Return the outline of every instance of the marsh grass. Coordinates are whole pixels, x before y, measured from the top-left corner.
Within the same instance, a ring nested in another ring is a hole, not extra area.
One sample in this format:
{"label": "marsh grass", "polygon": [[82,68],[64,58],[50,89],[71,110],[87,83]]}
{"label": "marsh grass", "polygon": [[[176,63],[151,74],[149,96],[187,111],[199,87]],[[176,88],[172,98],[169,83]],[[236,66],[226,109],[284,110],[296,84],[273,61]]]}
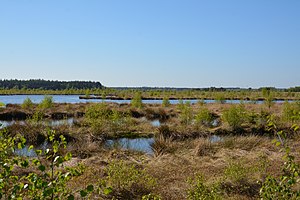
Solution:
{"label": "marsh grass", "polygon": [[[143,169],[139,166],[135,165],[131,163],[127,163],[123,161],[111,161],[105,169],[106,177],[99,181],[100,189],[101,187],[103,192],[102,195],[104,198],[115,199],[136,199],[148,194],[155,188],[156,184],[156,180]],[[108,190],[112,191],[107,196],[104,192]]]}
{"label": "marsh grass", "polygon": [[209,139],[205,138],[199,138],[196,142],[195,155],[198,156],[211,156],[215,153],[216,149],[215,150],[216,144],[212,143]]}
{"label": "marsh grass", "polygon": [[158,156],[169,153],[174,153],[176,149],[176,147],[175,142],[171,139],[173,138],[166,138],[161,135],[157,136],[159,137],[155,137],[154,143],[151,144],[151,148],[153,152],[154,156]]}

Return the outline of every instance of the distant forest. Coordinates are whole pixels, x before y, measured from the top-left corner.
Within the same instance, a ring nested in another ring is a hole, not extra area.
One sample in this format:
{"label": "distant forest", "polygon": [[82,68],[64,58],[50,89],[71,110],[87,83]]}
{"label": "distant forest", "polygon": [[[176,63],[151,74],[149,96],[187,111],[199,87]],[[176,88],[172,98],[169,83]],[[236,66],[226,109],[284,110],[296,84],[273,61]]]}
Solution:
{"label": "distant forest", "polygon": [[51,90],[55,90],[76,89],[93,89],[98,88],[102,90],[103,86],[100,82],[84,81],[58,81],[38,79],[22,80],[1,80],[0,78],[0,88],[5,89],[34,89]]}

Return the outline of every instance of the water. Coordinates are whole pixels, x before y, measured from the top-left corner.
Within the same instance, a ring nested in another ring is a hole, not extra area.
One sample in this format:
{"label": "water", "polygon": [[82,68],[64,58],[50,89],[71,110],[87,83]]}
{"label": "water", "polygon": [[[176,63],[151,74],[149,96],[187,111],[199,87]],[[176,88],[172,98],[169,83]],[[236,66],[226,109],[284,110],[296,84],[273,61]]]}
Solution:
{"label": "water", "polygon": [[36,150],[42,150],[43,152],[48,148],[50,148],[50,146],[46,140],[43,144],[37,147],[35,147],[29,150],[30,145],[25,145],[25,147],[21,149],[15,149],[14,153],[19,156],[30,157],[37,157]]}
{"label": "water", "polygon": [[212,135],[209,139],[211,143],[214,143],[223,141],[223,137],[222,139],[221,137],[216,135]]}
{"label": "water", "polygon": [[[98,99],[79,99],[79,95],[50,95],[52,96],[55,103],[76,103],[97,102],[105,102],[126,103],[130,103],[130,100],[116,100],[104,99],[106,100]],[[31,99],[33,103],[39,103],[44,99],[44,95],[0,95],[0,102],[2,102],[5,104],[11,103],[12,104],[22,104],[23,102],[27,97]],[[162,100],[143,100],[143,103],[148,104],[162,104]],[[226,103],[237,104],[241,102],[240,100],[226,100]],[[188,100],[184,99],[183,102],[184,103],[188,101],[193,104],[198,102],[200,100]],[[179,100],[169,100],[171,104],[177,104],[181,101]],[[205,103],[212,103],[217,102],[214,100],[204,100]],[[243,101],[245,103],[251,103],[251,101]],[[275,101],[278,103],[282,103],[285,101]],[[264,103],[261,101],[257,101],[257,103]]]}
{"label": "water", "polygon": [[[67,125],[72,126],[74,123],[74,118],[67,118],[69,119],[57,120],[45,120],[41,121],[41,123],[47,126],[55,127],[56,126]],[[26,123],[27,122],[23,120],[17,121],[14,120],[10,121],[0,121],[0,128],[2,128],[10,126],[17,123],[21,125],[25,125]]]}
{"label": "water", "polygon": [[155,127],[159,127],[161,124],[159,120],[153,120],[152,122],[151,120],[151,125]]}
{"label": "water", "polygon": [[155,138],[138,138],[134,139],[128,138],[120,138],[118,139],[108,140],[105,142],[105,146],[108,148],[118,148],[130,150],[139,151],[152,155],[153,153],[151,146],[152,143],[153,145],[154,139]]}
{"label": "water", "polygon": [[[118,138],[120,139],[108,140],[105,142],[105,146],[108,148],[118,148],[127,150],[131,150],[140,151],[150,155],[153,155],[153,151],[151,147],[155,140],[154,138],[138,138],[134,139],[128,138]],[[212,143],[220,142],[223,141],[223,138],[219,136],[215,135],[211,135],[209,139]]]}

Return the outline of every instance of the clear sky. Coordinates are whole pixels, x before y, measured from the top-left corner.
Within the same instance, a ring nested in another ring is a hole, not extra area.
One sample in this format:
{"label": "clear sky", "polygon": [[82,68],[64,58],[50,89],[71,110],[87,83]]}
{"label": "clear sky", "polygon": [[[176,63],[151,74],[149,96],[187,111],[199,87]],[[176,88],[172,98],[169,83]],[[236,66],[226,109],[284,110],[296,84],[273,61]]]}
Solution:
{"label": "clear sky", "polygon": [[300,85],[300,0],[162,0],[0,0],[0,79],[34,79],[38,78],[54,80],[88,80],[99,81],[106,86],[148,86],[201,87],[220,86],[257,87],[264,86],[287,87]]}

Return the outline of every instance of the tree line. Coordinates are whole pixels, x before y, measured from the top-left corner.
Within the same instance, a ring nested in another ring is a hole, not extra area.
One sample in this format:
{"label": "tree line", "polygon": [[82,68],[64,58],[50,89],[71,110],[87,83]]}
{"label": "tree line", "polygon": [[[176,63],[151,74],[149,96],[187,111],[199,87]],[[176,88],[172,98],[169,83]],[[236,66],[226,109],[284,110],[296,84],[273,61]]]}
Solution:
{"label": "tree line", "polygon": [[97,88],[98,89],[102,89],[103,85],[99,82],[89,81],[62,81],[54,80],[56,81],[50,80],[37,79],[23,80],[12,79],[10,80],[1,80],[0,78],[0,88],[5,89],[34,89],[51,90],[55,90],[76,89],[93,89]]}

